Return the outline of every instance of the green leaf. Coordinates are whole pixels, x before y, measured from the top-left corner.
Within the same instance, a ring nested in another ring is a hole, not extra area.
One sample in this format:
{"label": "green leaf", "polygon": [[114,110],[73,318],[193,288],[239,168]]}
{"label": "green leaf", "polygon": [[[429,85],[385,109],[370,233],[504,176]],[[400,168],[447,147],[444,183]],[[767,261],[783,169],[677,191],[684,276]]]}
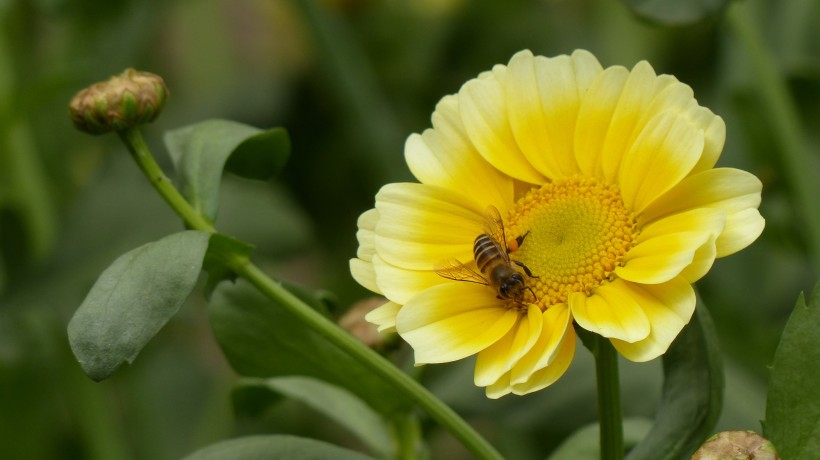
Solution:
{"label": "green leaf", "polygon": [[724,384],[722,361],[715,330],[708,312],[700,302],[693,317],[663,356],[664,385],[661,399],[652,430],[627,456],[627,460],[675,460],[689,457],[708,436],[715,425],[721,410]]}
{"label": "green leaf", "polygon": [[185,457],[184,460],[272,460],[276,459],[299,460],[372,460],[372,457],[316,440],[285,435],[270,435],[268,436],[249,436],[221,442],[204,448]]}
{"label": "green leaf", "polygon": [[208,279],[205,290],[208,297],[220,282],[224,280],[231,280],[235,279],[235,275],[228,266],[229,262],[236,257],[247,260],[250,256],[254,248],[252,245],[227,235],[216,233],[211,235],[208,247],[204,262],[204,267],[208,274]]}
{"label": "green leaf", "polygon": [[227,120],[209,120],[166,133],[164,140],[176,169],[180,176],[182,193],[197,211],[211,220],[215,219],[218,210],[219,188],[223,171],[226,167],[232,172],[253,179],[267,179],[278,173],[284,165],[289,154],[290,142],[286,131],[281,128],[274,128],[266,131],[240,123]]}
{"label": "green leaf", "polygon": [[209,234],[197,231],[183,231],[144,245],[121,256],[102,273],[68,324],[68,335],[71,347],[84,372],[96,382],[109,376],[125,361],[132,362],[139,352],[179,309],[196,283],[208,245]]}
{"label": "green leaf", "polygon": [[[244,379],[236,390],[263,389],[299,401],[345,427],[369,448],[374,455],[383,458],[390,457],[391,447],[391,437],[386,427],[386,421],[358,398],[347,391],[319,380],[303,377],[279,377],[268,379]],[[256,401],[262,395],[257,394]],[[267,400],[274,401],[274,397]]]}
{"label": "green leaf", "polygon": [[[599,425],[595,423],[586,426],[578,430],[562,442],[560,446],[550,455],[549,460],[600,460],[599,435]],[[652,425],[651,421],[641,418],[628,418],[623,420],[624,440],[624,445],[626,449],[637,444],[650,430]]]}
{"label": "green leaf", "polygon": [[643,18],[659,24],[680,26],[695,23],[710,17],[714,17],[722,13],[729,6],[730,0],[623,0],[628,7],[639,16]]}
{"label": "green leaf", "polygon": [[299,375],[313,377],[349,390],[382,414],[389,415],[407,410],[412,404],[389,384],[375,375],[361,363],[340,350],[321,335],[308,328],[303,322],[265,297],[244,279],[238,279],[236,283],[224,282],[219,285],[212,295],[209,305],[209,313],[213,332],[232,367],[241,375],[253,377],[270,377]]}
{"label": "green leaf", "polygon": [[820,394],[817,389],[820,378],[820,369],[817,364],[820,360],[820,282],[814,288],[807,304],[802,292],[785,327],[770,370],[769,389],[766,410],[766,419],[763,425],[764,436],[772,441],[781,457],[785,459],[814,459],[820,451]]}

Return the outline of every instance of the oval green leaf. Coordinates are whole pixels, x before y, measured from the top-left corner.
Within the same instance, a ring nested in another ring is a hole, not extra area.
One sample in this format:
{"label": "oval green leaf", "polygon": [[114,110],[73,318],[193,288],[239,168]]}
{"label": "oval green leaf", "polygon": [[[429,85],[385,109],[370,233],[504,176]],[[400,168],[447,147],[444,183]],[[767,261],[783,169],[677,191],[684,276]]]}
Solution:
{"label": "oval green leaf", "polygon": [[[599,427],[598,422],[581,428],[563,441],[548,458],[552,460],[600,460]],[[645,437],[651,428],[653,422],[642,418],[625,418],[623,422],[624,444],[625,448],[629,449]]]}
{"label": "oval green leaf", "polygon": [[[234,390],[234,395],[246,391],[257,392],[261,389],[298,401],[318,412],[346,428],[364,444],[375,455],[381,458],[390,457],[392,441],[385,420],[357,397],[342,388],[311,378],[294,376],[265,379],[244,379]],[[279,398],[268,397],[263,400],[272,402]],[[263,396],[257,393],[254,400],[259,401]]]}
{"label": "oval green leaf", "polygon": [[240,123],[227,120],[208,120],[166,133],[164,140],[181,181],[180,187],[183,194],[192,206],[202,215],[214,221],[218,210],[219,188],[223,170],[227,169],[239,175],[253,179],[267,179],[275,175],[281,170],[288,158],[290,149],[290,141],[286,131],[281,128],[274,128],[266,131]]}
{"label": "oval green leaf", "polygon": [[629,452],[626,460],[675,460],[690,457],[709,435],[718,419],[722,405],[724,382],[722,360],[713,324],[706,308],[700,302],[690,322],[683,330],[663,356],[664,381],[661,400],[653,427],[645,439]]}
{"label": "oval green leaf", "polygon": [[121,256],[101,274],[68,324],[68,337],[74,354],[86,374],[96,382],[108,377],[124,362],[133,362],[139,352],[179,309],[197,282],[208,246],[209,234],[197,231],[183,231],[144,245]]}
{"label": "oval green leaf", "polygon": [[373,460],[372,457],[316,440],[285,435],[270,435],[268,436],[251,436],[224,441],[204,448],[185,457],[184,460],[277,460],[281,459],[294,460]]}
{"label": "oval green leaf", "polygon": [[767,398],[766,417],[763,427],[764,436],[772,441],[781,457],[785,459],[816,459],[820,448],[820,393],[817,386],[820,381],[820,369],[817,364],[820,359],[820,282],[813,288],[808,304],[802,292],[783,332],[770,370],[769,391]]}
{"label": "oval green leaf", "polygon": [[730,0],[624,0],[625,4],[640,17],[659,24],[677,26],[692,24],[720,14],[728,7]]}
{"label": "oval green leaf", "polygon": [[366,402],[381,414],[390,415],[403,412],[411,407],[411,403],[392,386],[372,373],[368,368],[336,347],[321,335],[308,328],[303,322],[284,309],[265,297],[244,279],[238,279],[236,283],[224,282],[218,285],[209,302],[209,313],[211,325],[217,340],[231,365],[238,373],[244,376],[265,378],[298,375],[316,378],[346,389]]}

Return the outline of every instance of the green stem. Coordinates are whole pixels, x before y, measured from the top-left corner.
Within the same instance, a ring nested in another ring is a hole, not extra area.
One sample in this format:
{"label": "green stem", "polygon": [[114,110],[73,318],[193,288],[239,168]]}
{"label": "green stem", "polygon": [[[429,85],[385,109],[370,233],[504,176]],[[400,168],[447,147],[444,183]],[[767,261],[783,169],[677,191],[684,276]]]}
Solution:
{"label": "green stem", "polygon": [[[228,266],[238,275],[248,280],[263,294],[302,320],[311,328],[367,367],[415,402],[473,453],[477,459],[502,459],[501,455],[482,437],[450,408],[421,385],[355,338],[293,295],[281,285],[266,275],[263,271],[243,257],[235,256],[227,261]],[[132,128],[119,133],[140,168],[155,188],[165,200],[183,219],[189,228],[211,233],[217,232],[213,224],[196,212],[171,183],[154,160],[138,129]]]}
{"label": "green stem", "polygon": [[599,417],[601,460],[620,460],[624,458],[624,452],[622,418],[620,395],[618,365],[618,355],[608,338],[596,335],[597,344],[595,351]]}
{"label": "green stem", "polygon": [[728,24],[747,56],[751,69],[752,81],[771,127],[770,131],[778,147],[794,198],[799,218],[803,220],[804,226],[808,239],[807,243],[815,270],[820,270],[820,209],[815,205],[820,192],[820,183],[815,179],[816,171],[801,132],[801,125],[796,106],[790,95],[784,79],[780,73],[771,52],[767,49],[762,36],[748,10],[751,2],[736,2],[728,11],[727,18]]}

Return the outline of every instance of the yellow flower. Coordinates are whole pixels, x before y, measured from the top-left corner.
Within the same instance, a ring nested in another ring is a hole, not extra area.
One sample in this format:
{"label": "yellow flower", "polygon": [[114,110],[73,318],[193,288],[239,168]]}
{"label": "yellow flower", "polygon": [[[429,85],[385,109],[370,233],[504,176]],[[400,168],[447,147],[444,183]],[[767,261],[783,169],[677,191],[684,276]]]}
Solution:
{"label": "yellow flower", "polygon": [[[761,233],[765,223],[758,211],[762,183],[753,175],[733,168],[714,168],[725,142],[724,120],[696,103],[691,88],[669,75],[656,75],[649,63],[639,62],[631,71],[618,65],[604,69],[592,54],[583,50],[550,59],[521,51],[506,66],[499,65],[464,84],[457,94],[443,97],[432,115],[433,128],[407,138],[405,159],[419,183],[388,184],[377,194],[375,207],[359,218],[357,258],[351,260],[351,273],[360,284],[390,300],[366,318],[384,330],[394,329],[414,348],[416,364],[450,362],[476,354],[475,381],[492,399],[510,393],[525,394],[549,385],[563,374],[573,358],[576,339],[573,323],[608,338],[625,358],[640,362],[662,355],[693,314],[696,302],[692,284],[706,274],[717,257],[727,256],[751,244]],[[500,210],[512,259],[529,268],[533,277],[519,269],[526,287],[517,300],[503,297],[494,283],[455,281],[435,272],[442,262],[454,259],[477,272],[473,241],[487,230],[483,220],[489,206]]]}

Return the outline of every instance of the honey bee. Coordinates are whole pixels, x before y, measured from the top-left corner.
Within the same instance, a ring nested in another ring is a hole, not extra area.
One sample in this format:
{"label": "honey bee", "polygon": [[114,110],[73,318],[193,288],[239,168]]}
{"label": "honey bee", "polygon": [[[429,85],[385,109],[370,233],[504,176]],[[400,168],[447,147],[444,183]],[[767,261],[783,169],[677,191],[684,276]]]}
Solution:
{"label": "honey bee", "polygon": [[530,231],[516,238],[511,244],[512,248],[508,247],[503,221],[497,208],[489,206],[485,216],[484,233],[478,235],[474,241],[473,253],[478,272],[453,257],[438,264],[434,270],[438,275],[451,280],[472,282],[493,287],[497,290],[498,299],[511,300],[519,304],[523,303],[523,299],[526,289],[535,296],[531,288],[527,287],[523,275],[515,268],[514,264],[522,268],[528,277],[536,278],[527,266],[520,262],[510,258],[510,253],[519,248]]}

